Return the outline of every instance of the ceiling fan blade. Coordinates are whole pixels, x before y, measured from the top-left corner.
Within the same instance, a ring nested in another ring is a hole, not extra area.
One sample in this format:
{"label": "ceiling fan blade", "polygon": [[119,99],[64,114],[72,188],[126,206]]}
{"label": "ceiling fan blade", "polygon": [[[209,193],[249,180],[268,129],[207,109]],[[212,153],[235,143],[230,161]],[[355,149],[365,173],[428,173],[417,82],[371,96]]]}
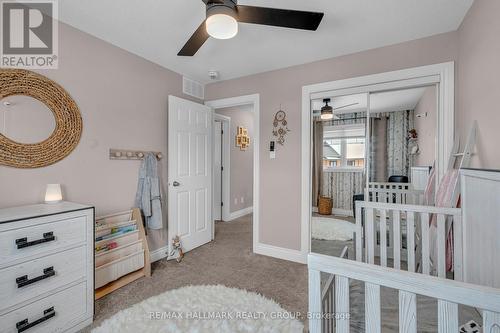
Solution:
{"label": "ceiling fan blade", "polygon": [[350,104],[349,104],[342,106],[334,108],[333,110],[337,110],[352,106],[360,104],[358,103],[352,103]]}
{"label": "ceiling fan blade", "polygon": [[179,50],[178,56],[194,56],[197,52],[209,37],[209,35],[206,30],[205,21],[204,21],[193,34],[180,51]]}
{"label": "ceiling fan blade", "polygon": [[324,13],[292,10],[270,8],[239,5],[237,5],[238,21],[244,23],[248,23],[266,25],[298,29],[316,31],[322,20]]}

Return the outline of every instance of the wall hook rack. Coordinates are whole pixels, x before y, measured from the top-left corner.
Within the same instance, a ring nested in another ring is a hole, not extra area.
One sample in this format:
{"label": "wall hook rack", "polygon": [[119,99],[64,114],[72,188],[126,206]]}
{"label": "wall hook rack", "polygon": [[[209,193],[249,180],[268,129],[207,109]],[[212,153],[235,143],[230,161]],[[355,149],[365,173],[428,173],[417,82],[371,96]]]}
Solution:
{"label": "wall hook rack", "polygon": [[[125,150],[117,149],[110,149],[109,152],[109,158],[112,160],[142,160],[146,154],[150,152],[150,151]],[[158,158],[156,159],[160,160],[163,158],[163,154],[160,152],[151,152]]]}

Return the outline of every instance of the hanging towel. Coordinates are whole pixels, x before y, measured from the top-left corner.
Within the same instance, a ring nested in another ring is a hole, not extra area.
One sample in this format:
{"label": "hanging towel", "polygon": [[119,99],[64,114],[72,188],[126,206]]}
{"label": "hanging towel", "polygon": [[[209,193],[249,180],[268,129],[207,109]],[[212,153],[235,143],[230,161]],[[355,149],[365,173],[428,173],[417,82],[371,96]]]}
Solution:
{"label": "hanging towel", "polygon": [[158,175],[157,157],[152,153],[147,153],[142,162],[139,171],[139,176],[136,196],[135,199],[135,206],[141,209],[146,221],[146,226],[151,229],[160,229],[163,227],[162,220],[162,209],[161,196],[160,181]]}

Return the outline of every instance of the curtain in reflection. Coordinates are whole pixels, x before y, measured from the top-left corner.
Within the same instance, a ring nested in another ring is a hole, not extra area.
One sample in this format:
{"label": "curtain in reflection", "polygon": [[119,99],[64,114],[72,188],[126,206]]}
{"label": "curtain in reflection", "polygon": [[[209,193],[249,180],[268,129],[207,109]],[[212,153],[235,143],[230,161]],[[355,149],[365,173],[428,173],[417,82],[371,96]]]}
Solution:
{"label": "curtain in reflection", "polygon": [[387,117],[383,116],[370,119],[370,180],[373,182],[386,182],[388,178],[387,172],[388,170],[387,164],[388,160],[387,151],[388,153],[387,132]]}
{"label": "curtain in reflection", "polygon": [[323,123],[319,117],[313,117],[313,152],[312,175],[312,206],[317,208],[319,197],[321,194],[322,185],[323,181]]}
{"label": "curtain in reflection", "polygon": [[388,163],[387,168],[388,176],[397,175],[409,176],[411,164],[410,161],[410,156],[408,148],[408,134],[409,130],[413,129],[414,115],[414,111],[404,111],[402,112],[391,112],[388,117],[387,136],[387,143],[388,141],[387,149]]}
{"label": "curtain in reflection", "polygon": [[374,182],[386,182],[390,176],[396,175],[409,176],[411,166],[412,162],[408,147],[408,131],[414,128],[414,110],[381,113],[376,117],[370,119],[370,180]]}

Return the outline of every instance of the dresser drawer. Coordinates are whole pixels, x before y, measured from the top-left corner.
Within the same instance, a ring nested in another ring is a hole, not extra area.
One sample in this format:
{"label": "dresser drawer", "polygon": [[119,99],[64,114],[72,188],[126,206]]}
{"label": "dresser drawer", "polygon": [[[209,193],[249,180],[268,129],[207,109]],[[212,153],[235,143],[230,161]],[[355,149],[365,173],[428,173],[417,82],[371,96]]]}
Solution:
{"label": "dresser drawer", "polygon": [[12,222],[7,225],[13,229],[3,231],[0,228],[0,269],[10,264],[24,259],[28,260],[33,258],[33,256],[41,256],[52,253],[60,249],[86,241],[87,216],[67,217],[59,216],[60,219],[43,221],[45,219],[39,219],[38,224],[30,225],[29,220],[17,222]]}
{"label": "dresser drawer", "polygon": [[37,296],[85,277],[87,265],[86,261],[87,247],[83,246],[40,258],[39,258],[0,270],[0,312],[8,308]]}
{"label": "dresser drawer", "polygon": [[41,333],[64,332],[80,323],[82,319],[88,317],[91,309],[87,309],[87,304],[86,283],[81,283],[20,308],[10,312],[0,317],[0,333],[18,333],[20,329],[27,333],[33,333],[37,332]]}

